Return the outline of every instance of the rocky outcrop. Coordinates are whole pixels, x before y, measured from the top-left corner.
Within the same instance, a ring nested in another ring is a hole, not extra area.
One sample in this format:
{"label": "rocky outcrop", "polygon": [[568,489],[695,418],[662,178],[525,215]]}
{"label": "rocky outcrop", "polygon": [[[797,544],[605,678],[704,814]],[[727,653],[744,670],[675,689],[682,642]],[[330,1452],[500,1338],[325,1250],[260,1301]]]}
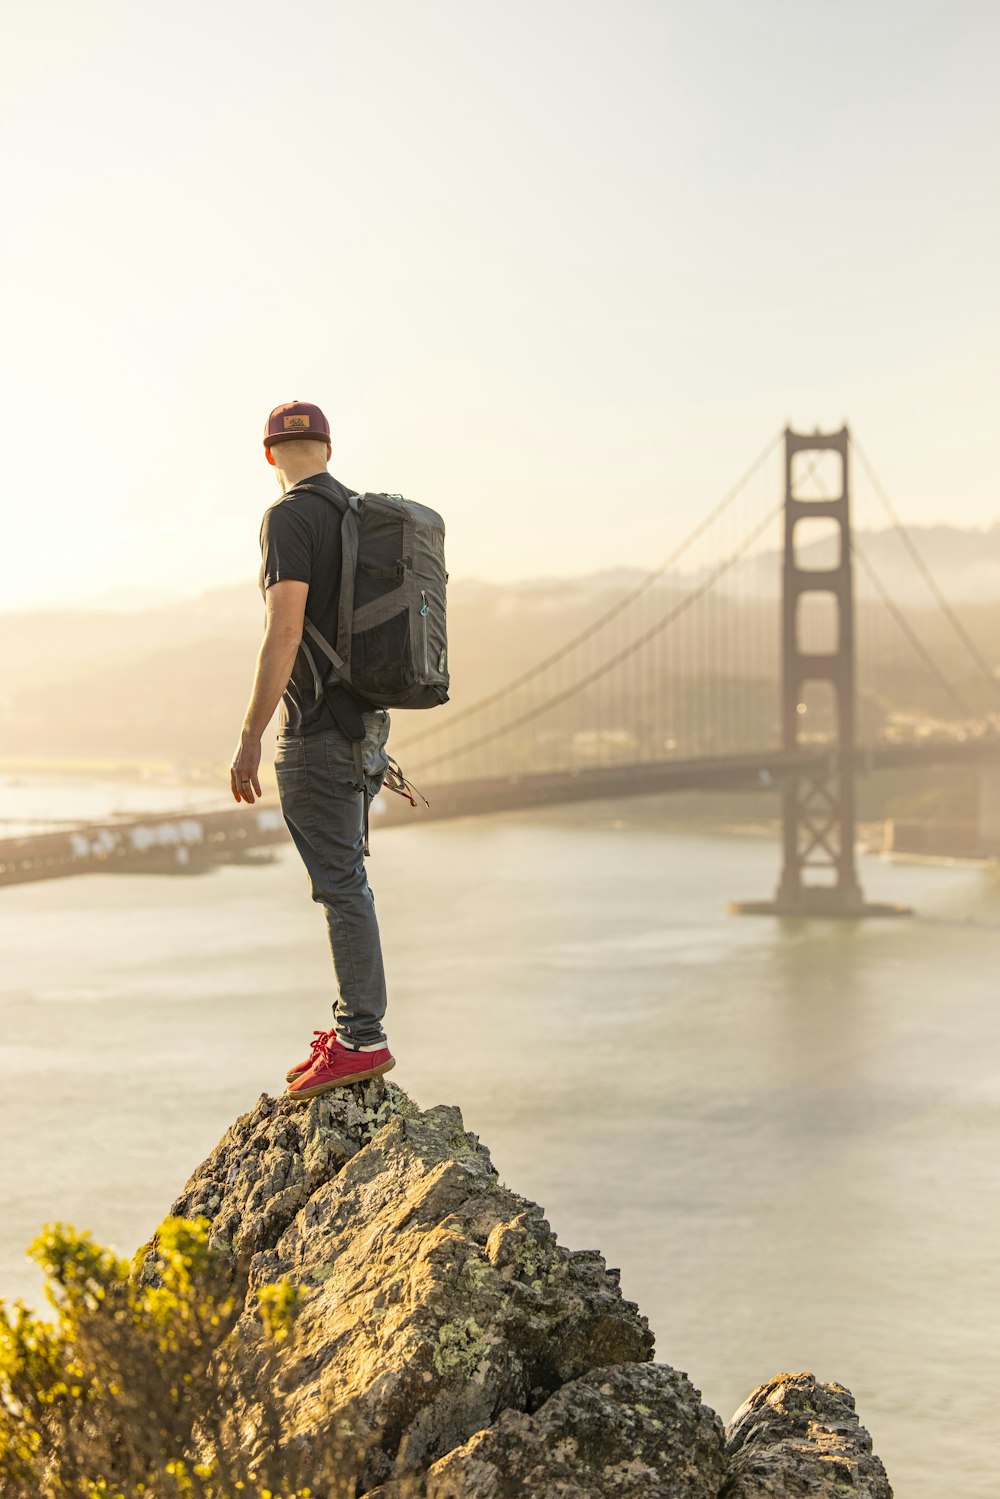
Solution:
{"label": "rocky outcrop", "polygon": [[821,1384],[811,1373],[781,1374],[756,1389],[734,1415],[727,1431],[728,1476],[719,1499],[838,1499],[849,1493],[853,1499],[893,1499],[883,1464],[873,1452],[871,1438],[858,1419],[851,1391],[836,1383]]}
{"label": "rocky outcrop", "polygon": [[[426,1499],[517,1499],[526,1495],[572,1496],[576,1499],[599,1499],[603,1496],[667,1496],[671,1499],[715,1499],[726,1470],[719,1418],[701,1403],[699,1393],[684,1375],[664,1365],[644,1363],[595,1370],[562,1386],[534,1415],[507,1410],[493,1424],[434,1464],[424,1478]],[[369,1499],[395,1499],[402,1486],[391,1485],[375,1490]]]}
{"label": "rocky outcrop", "polygon": [[[756,1496],[835,1493],[817,1484],[829,1474],[878,1472],[849,1398],[838,1386],[797,1385],[812,1376],[784,1376],[738,1411],[729,1435],[683,1372],[652,1362],[653,1341],[647,1323],[596,1251],[571,1251],[558,1244],[539,1207],[502,1184],[486,1150],[451,1106],[421,1111],[398,1087],[382,1080],[301,1103],[262,1096],[254,1111],[238,1119],[172,1207],[175,1215],[209,1218],[214,1244],[230,1255],[245,1306],[234,1333],[246,1371],[244,1407],[233,1412],[246,1445],[256,1441],[255,1390],[277,1377],[290,1447],[317,1464],[347,1432],[360,1468],[360,1492],[378,1499],[506,1499],[524,1495],[635,1499],[747,1499]],[[292,1336],[265,1356],[256,1291],[275,1282],[291,1282],[304,1293]],[[813,1483],[811,1488],[765,1487],[771,1473]],[[857,1485],[850,1491],[883,1499],[890,1490]]]}

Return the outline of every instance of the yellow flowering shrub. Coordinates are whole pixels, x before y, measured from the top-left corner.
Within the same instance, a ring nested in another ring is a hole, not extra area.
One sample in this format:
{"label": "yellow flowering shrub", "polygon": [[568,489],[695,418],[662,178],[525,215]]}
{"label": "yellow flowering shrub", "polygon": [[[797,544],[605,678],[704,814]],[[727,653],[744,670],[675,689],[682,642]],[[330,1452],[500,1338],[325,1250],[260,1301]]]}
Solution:
{"label": "yellow flowering shrub", "polygon": [[[281,1407],[275,1370],[268,1370],[277,1346],[291,1335],[304,1293],[287,1283],[264,1287],[256,1296],[261,1327],[242,1325],[247,1267],[211,1249],[208,1220],[168,1218],[131,1265],[69,1226],[48,1226],[28,1251],[43,1269],[54,1320],[31,1313],[22,1303],[0,1302],[0,1493],[7,1499],[319,1499],[314,1475],[294,1472],[283,1448]],[[343,1469],[321,1475],[323,1499],[355,1492],[354,1479]],[[260,1390],[272,1391],[262,1405]]]}

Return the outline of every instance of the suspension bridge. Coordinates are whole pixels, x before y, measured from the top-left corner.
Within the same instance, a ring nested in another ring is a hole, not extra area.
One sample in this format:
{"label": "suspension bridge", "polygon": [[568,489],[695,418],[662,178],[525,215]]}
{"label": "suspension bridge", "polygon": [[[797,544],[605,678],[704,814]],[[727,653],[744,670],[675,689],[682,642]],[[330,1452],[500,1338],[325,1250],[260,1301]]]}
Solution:
{"label": "suspension bridge", "polygon": [[[397,714],[393,732],[395,750],[431,817],[447,817],[692,789],[759,789],[781,795],[783,868],[775,895],[735,908],[750,913],[854,917],[899,911],[864,901],[855,858],[855,787],[858,776],[878,770],[974,763],[980,780],[980,832],[1000,850],[1000,684],[994,669],[943,591],[857,440],[845,428],[835,432],[778,432],[716,505],[697,519],[671,553],[569,632],[552,617],[550,649],[470,702],[460,697],[429,716]],[[138,829],[120,824],[0,844],[0,884],[90,869],[160,868],[173,858],[180,869],[204,868],[213,843],[218,857],[245,859],[255,846],[284,836],[273,814],[243,809],[209,817],[200,833],[197,818],[142,819]],[[897,538],[900,558],[924,590],[937,625],[933,640],[899,601],[856,532],[854,476],[861,477],[869,510]],[[384,824],[413,816],[405,800],[383,794],[375,805]]]}
{"label": "suspension bridge", "polygon": [[[424,793],[435,815],[448,816],[685,789],[764,789],[781,792],[783,869],[774,899],[746,902],[734,908],[749,913],[844,916],[895,913],[902,908],[865,903],[858,878],[855,853],[855,781],[873,770],[970,763],[980,766],[982,832],[1000,839],[1000,683],[893,507],[866,454],[845,428],[833,433],[785,431],[775,436],[737,483],[664,560],[569,638],[475,701],[446,707],[400,742],[407,775]],[[852,527],[852,468],[861,474],[957,650],[943,666],[875,567]],[[783,472],[777,500],[773,484],[748,507],[745,497],[779,450]]]}

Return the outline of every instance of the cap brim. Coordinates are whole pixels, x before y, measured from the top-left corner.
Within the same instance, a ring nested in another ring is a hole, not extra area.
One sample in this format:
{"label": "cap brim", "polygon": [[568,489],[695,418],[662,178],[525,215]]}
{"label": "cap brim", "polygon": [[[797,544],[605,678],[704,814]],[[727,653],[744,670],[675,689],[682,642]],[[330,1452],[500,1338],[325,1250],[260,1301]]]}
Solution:
{"label": "cap brim", "polygon": [[285,441],[300,440],[313,440],[327,442],[331,441],[328,434],[311,430],[283,433],[265,437],[264,442],[265,448],[270,448]]}

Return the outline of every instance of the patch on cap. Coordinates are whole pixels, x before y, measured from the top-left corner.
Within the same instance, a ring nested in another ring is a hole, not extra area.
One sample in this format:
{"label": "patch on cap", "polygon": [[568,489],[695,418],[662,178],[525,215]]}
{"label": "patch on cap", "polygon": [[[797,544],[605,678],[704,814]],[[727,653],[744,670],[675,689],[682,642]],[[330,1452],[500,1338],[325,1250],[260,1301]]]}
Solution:
{"label": "patch on cap", "polygon": [[285,415],[283,421],[284,430],[289,431],[304,431],[309,430],[309,424],[304,416],[300,414]]}

